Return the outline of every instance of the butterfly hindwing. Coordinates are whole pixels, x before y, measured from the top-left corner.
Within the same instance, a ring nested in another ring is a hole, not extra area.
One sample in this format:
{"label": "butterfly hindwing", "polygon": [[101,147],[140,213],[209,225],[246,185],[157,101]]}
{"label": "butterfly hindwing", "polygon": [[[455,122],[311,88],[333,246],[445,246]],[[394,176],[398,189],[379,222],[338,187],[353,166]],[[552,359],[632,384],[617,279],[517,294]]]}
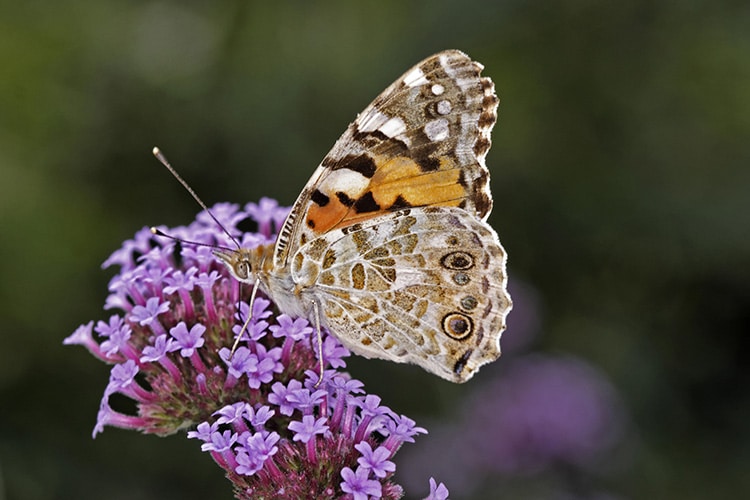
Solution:
{"label": "butterfly hindwing", "polygon": [[322,321],[351,352],[367,357],[414,363],[443,378],[456,382],[465,382],[483,365],[500,357],[500,334],[505,328],[505,318],[510,308],[510,300],[505,289],[505,254],[493,229],[482,221],[455,207],[426,207],[403,210],[330,232],[301,249],[292,266],[292,278],[299,283],[310,283],[310,292],[320,305]]}

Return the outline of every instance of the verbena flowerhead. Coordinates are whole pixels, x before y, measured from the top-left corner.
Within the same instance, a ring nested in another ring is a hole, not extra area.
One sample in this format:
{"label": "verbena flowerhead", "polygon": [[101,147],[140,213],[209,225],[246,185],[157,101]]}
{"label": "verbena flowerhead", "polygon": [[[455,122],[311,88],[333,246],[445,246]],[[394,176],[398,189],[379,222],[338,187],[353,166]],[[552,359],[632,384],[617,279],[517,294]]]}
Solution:
{"label": "verbena flowerhead", "polygon": [[[118,266],[119,271],[110,282],[105,308],[115,311],[106,321],[90,322],[79,327],[64,343],[84,345],[96,358],[114,365],[99,410],[94,437],[108,425],[162,436],[189,429],[188,437],[198,439],[231,481],[237,498],[401,498],[404,490],[392,480],[395,470],[394,455],[405,442],[426,431],[407,418],[382,405],[379,397],[364,392],[363,384],[341,371],[349,353],[335,338],[323,333],[320,347],[317,334],[307,320],[281,314],[267,298],[258,294],[240,347],[232,354],[229,348],[249,314],[249,287],[241,286],[212,255],[211,246],[231,247],[233,243],[204,212],[189,226],[166,230],[172,236],[208,246],[182,244],[154,235],[145,227],[106,260],[103,267]],[[241,210],[236,205],[219,204],[211,212],[233,234],[238,234],[237,225],[248,218],[257,221],[260,232],[243,234],[239,243],[249,247],[273,242],[273,232],[278,230],[288,210],[266,198]],[[112,395],[134,401],[135,410],[128,412],[111,407]],[[429,499],[447,499],[447,488],[431,479]],[[322,353],[325,370],[320,374],[318,353]]]}

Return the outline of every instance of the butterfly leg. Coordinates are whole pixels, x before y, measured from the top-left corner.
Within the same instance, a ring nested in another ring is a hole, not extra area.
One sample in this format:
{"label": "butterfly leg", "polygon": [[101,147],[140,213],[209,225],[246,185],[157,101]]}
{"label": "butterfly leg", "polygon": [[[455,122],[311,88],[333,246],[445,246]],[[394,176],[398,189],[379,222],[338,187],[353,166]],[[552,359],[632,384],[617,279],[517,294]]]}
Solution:
{"label": "butterfly leg", "polygon": [[324,367],[323,352],[322,339],[322,335],[320,325],[320,311],[319,306],[317,301],[313,301],[313,310],[314,314],[315,328],[317,333],[318,347],[319,371],[319,377],[314,387],[317,388],[320,384],[323,378]]}
{"label": "butterfly leg", "polygon": [[249,303],[249,313],[248,317],[244,322],[242,327],[233,344],[230,355],[234,354],[243,335],[246,331],[252,318],[253,307],[255,300],[259,284],[259,280],[257,278],[254,283],[251,291],[251,295]]}

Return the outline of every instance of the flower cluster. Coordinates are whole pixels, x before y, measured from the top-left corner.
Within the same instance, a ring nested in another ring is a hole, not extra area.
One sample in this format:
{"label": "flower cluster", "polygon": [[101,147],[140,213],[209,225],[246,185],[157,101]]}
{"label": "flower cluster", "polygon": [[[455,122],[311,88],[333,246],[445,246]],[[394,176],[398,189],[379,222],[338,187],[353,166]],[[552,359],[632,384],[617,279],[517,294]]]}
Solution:
{"label": "flower cluster", "polygon": [[[111,280],[105,308],[121,310],[106,321],[90,322],[79,327],[64,343],[83,345],[98,359],[114,365],[99,410],[94,437],[107,425],[161,435],[189,429],[188,437],[198,439],[231,481],[237,498],[401,498],[403,489],[392,481],[396,466],[392,460],[402,444],[425,432],[410,419],[380,404],[380,397],[363,392],[363,384],[341,371],[349,352],[324,331],[320,337],[306,320],[279,313],[268,299],[259,294],[249,310],[249,290],[234,280],[212,255],[211,246],[232,246],[231,238],[219,231],[217,224],[204,212],[189,226],[163,231],[195,245],[153,236],[145,227],[104,263],[104,267],[118,265],[121,271]],[[232,233],[248,218],[258,223],[258,233],[245,233],[240,243],[245,246],[271,243],[288,210],[265,198],[240,210],[236,205],[219,204],[211,212]],[[447,499],[447,488],[431,479],[429,499]],[[115,410],[116,394],[135,403],[135,411]],[[250,316],[240,347],[232,354],[228,347]],[[324,371],[320,373],[318,355],[322,355]]]}

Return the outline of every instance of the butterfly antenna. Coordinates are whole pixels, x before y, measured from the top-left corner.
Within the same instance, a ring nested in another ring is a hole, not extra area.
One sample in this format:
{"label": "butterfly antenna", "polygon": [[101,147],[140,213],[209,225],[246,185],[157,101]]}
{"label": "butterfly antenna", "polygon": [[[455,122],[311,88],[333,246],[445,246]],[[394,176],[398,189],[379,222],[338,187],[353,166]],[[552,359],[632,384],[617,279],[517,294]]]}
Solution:
{"label": "butterfly antenna", "polygon": [[[177,172],[172,166],[158,147],[154,147],[152,153],[173,176],[187,191],[205,212],[207,212],[220,229],[232,240],[238,249],[242,248],[239,242],[213,214],[202,200],[190,186]],[[184,240],[171,235],[167,234],[155,227],[149,228],[153,234],[170,239],[174,241],[200,246],[222,249],[232,251],[232,249],[221,246]],[[252,308],[259,283],[257,279],[252,290],[250,302],[250,313],[247,319],[243,323],[241,330],[235,341],[231,351],[232,355],[236,350],[240,340],[247,329],[252,316]],[[240,311],[240,318],[242,321],[242,315]]]}
{"label": "butterfly antenna", "polygon": [[[239,242],[214,215],[208,208],[206,205],[190,186],[177,172],[172,166],[158,147],[154,147],[152,153],[173,176],[187,191],[205,212],[206,211],[218,226],[235,244],[239,248],[241,247]],[[151,227],[152,233],[176,240],[177,238],[172,237],[152,228]],[[212,245],[199,244],[197,245],[210,246]]]}
{"label": "butterfly antenna", "polygon": [[150,229],[151,233],[157,236],[163,237],[180,243],[187,244],[194,246],[198,246],[207,247],[214,249],[219,249],[229,251],[234,251],[234,249],[218,245],[188,240],[183,239],[166,233],[157,228],[152,226]]}

